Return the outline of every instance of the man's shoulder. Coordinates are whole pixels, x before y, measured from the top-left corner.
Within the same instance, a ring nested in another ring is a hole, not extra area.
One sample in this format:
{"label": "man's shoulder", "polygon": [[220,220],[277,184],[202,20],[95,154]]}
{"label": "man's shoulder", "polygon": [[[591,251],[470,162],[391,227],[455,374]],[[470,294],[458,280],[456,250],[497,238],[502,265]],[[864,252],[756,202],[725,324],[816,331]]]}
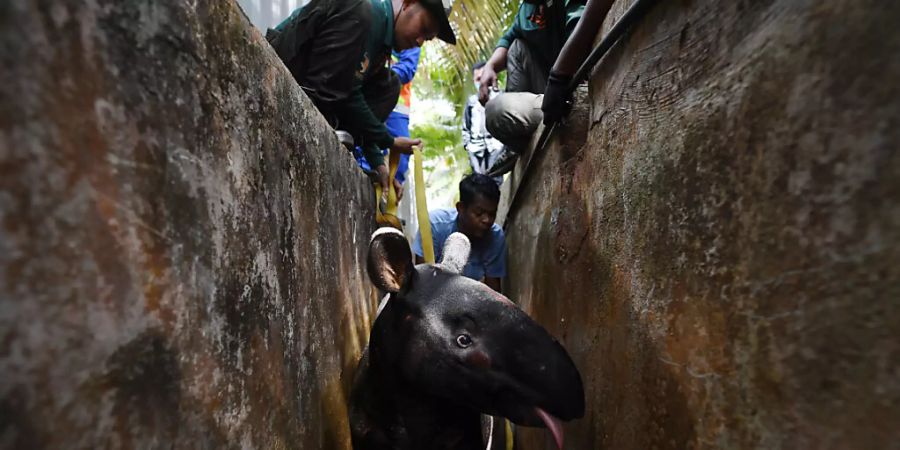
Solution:
{"label": "man's shoulder", "polygon": [[492,234],[495,245],[502,245],[505,241],[505,234],[501,226],[495,223],[493,223],[491,230]]}
{"label": "man's shoulder", "polygon": [[342,19],[353,18],[364,21],[357,24],[367,26],[371,24],[376,3],[369,0],[338,0],[331,2],[322,2],[324,8],[328,8],[336,14],[340,15]]}
{"label": "man's shoulder", "polygon": [[452,224],[456,222],[457,216],[457,210],[450,208],[441,208],[439,209],[431,210],[429,214],[429,218],[432,224],[432,225],[445,224]]}

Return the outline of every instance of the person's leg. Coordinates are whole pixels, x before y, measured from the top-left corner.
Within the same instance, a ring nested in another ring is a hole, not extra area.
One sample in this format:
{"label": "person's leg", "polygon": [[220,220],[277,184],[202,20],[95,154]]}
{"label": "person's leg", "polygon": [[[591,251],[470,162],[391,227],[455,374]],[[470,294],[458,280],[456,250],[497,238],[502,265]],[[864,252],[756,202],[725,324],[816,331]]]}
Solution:
{"label": "person's leg", "polygon": [[525,92],[507,92],[498,95],[486,104],[486,127],[494,138],[505,144],[487,174],[493,177],[501,176],[513,169],[520,153],[526,149],[534,132],[543,119],[541,108],[544,95]]}
{"label": "person's leg", "polygon": [[525,92],[507,92],[499,95],[486,104],[485,112],[486,116],[486,127],[493,137],[503,143],[512,151],[518,153],[527,147],[533,133],[542,120],[541,102],[544,96]]}
{"label": "person's leg", "polygon": [[466,148],[469,159],[470,165],[474,173],[484,174],[488,168],[485,156],[486,150],[484,146],[476,142],[471,142]]}
{"label": "person's leg", "polygon": [[515,39],[509,49],[507,55],[507,77],[506,81],[505,92],[530,92],[531,86],[527,72],[527,66],[528,64],[525,46],[520,39]]}
{"label": "person's leg", "polygon": [[543,94],[549,74],[549,70],[546,65],[538,55],[521,39],[516,39],[510,47],[507,56],[507,79],[505,92],[528,92],[538,94]]}
{"label": "person's leg", "polygon": [[542,120],[541,102],[543,98],[540,94],[544,91],[549,74],[547,66],[530,48],[522,39],[516,39],[510,47],[507,57],[507,83],[505,92],[492,99],[486,106],[486,127],[493,137],[505,144],[502,150],[495,153],[487,175],[500,176],[513,168],[518,156],[528,145],[532,134]]}

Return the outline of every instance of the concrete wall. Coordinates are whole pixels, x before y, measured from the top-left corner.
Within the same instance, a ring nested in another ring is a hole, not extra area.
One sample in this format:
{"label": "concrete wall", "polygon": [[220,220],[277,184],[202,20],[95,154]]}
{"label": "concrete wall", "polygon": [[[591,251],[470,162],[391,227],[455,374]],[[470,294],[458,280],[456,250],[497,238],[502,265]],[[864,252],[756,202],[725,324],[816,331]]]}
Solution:
{"label": "concrete wall", "polygon": [[[756,1],[677,0],[661,2],[638,28],[608,56],[591,80],[589,106],[564,140],[554,142],[528,179],[512,175],[521,201],[507,219],[510,257],[509,294],[565,342],[584,375],[588,407],[585,419],[567,425],[569,449],[638,449],[661,448],[868,449],[900,447],[900,162],[900,3],[869,0],[778,0]],[[551,448],[546,431],[523,431],[521,449]],[[628,6],[618,2],[614,8],[616,17]],[[586,134],[586,145],[577,139],[579,128]]]}
{"label": "concrete wall", "polygon": [[9,0],[0,5],[0,329],[0,448],[349,448],[344,399],[375,305],[361,264],[372,223],[371,188],[273,52],[232,1],[47,1]]}

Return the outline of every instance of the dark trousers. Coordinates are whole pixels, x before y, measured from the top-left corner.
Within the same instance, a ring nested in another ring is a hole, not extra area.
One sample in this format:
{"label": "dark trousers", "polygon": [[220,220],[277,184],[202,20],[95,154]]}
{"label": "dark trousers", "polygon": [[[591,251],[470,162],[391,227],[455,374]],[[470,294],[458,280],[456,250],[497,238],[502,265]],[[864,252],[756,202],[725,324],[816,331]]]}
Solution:
{"label": "dark trousers", "polygon": [[505,91],[487,103],[485,112],[486,118],[486,127],[492,136],[504,144],[508,152],[519,153],[526,149],[534,132],[544,117],[541,108],[543,94],[549,74],[549,66],[520,39],[516,39],[510,47],[507,56],[507,83]]}
{"label": "dark trousers", "polygon": [[543,94],[548,80],[550,67],[543,58],[531,49],[526,42],[517,38],[510,47],[507,56],[507,77],[506,92],[528,92],[536,94]]}

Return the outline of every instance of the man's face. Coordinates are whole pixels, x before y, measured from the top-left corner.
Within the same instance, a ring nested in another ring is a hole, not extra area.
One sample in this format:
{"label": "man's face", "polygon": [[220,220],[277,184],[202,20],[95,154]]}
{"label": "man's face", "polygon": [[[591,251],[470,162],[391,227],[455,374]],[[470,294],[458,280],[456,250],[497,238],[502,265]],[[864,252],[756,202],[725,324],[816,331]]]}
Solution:
{"label": "man's face", "polygon": [[395,50],[405,50],[414,47],[420,47],[425,41],[433,39],[437,36],[439,26],[437,22],[430,12],[423,7],[418,1],[412,0],[408,0],[404,2],[401,10],[395,21],[394,31],[395,37]]}
{"label": "man's face", "polygon": [[473,71],[473,81],[477,86],[479,83],[479,79],[483,71],[483,68],[478,68]]}
{"label": "man's face", "polygon": [[460,202],[456,205],[459,216],[459,231],[470,238],[477,239],[482,238],[487,235],[490,231],[495,219],[498,207],[497,203],[490,200],[481,195],[475,195],[474,201],[467,205]]}

